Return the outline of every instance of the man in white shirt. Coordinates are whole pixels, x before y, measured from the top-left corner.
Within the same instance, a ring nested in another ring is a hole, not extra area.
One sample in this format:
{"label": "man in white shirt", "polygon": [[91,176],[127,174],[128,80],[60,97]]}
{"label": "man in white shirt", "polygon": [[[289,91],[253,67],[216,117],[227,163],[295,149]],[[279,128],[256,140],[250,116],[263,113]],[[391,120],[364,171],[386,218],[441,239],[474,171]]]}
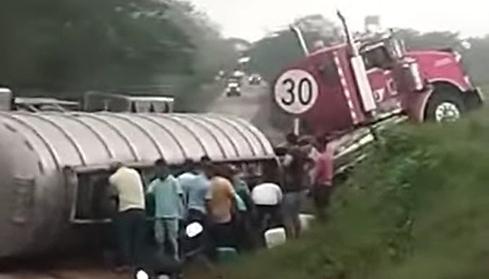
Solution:
{"label": "man in white shirt", "polygon": [[118,200],[118,213],[114,220],[117,236],[119,263],[119,269],[124,270],[131,266],[135,266],[141,258],[144,244],[145,210],[145,195],[142,180],[140,175],[135,169],[129,168],[119,163],[113,165],[111,169],[115,171],[109,178],[109,182],[112,187],[115,196]]}
{"label": "man in white shirt", "polygon": [[269,182],[259,184],[254,187],[251,193],[251,196],[257,210],[260,231],[263,232],[268,229],[282,224],[281,207],[283,196],[282,189],[277,184]]}

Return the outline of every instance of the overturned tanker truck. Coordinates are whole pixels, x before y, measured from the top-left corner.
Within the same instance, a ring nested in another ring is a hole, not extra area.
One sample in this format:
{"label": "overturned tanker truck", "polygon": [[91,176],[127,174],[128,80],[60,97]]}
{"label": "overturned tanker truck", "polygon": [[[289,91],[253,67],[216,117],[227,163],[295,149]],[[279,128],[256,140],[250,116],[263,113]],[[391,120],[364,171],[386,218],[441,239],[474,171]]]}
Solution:
{"label": "overturned tanker truck", "polygon": [[338,13],[343,25],[346,42],[310,50],[299,28],[292,27],[306,56],[287,68],[277,77],[274,87],[274,103],[286,114],[295,118],[294,129],[297,134],[327,135],[332,139],[336,149],[335,163],[341,169],[354,162],[353,158],[362,157],[360,147],[373,140],[373,131],[379,128],[385,128],[408,119],[418,122],[431,121],[443,122],[457,120],[465,113],[481,106],[483,102],[482,94],[472,82],[464,68],[462,56],[453,49],[431,50],[407,50],[403,42],[392,31],[380,33],[369,33],[354,37],[342,14]]}
{"label": "overturned tanker truck", "polygon": [[110,222],[110,211],[103,210],[109,199],[104,199],[109,165],[114,162],[123,162],[140,170],[144,179],[152,178],[152,163],[162,157],[176,167],[187,159],[197,159],[206,154],[217,162],[229,162],[243,168],[249,179],[259,176],[265,164],[278,165],[271,144],[260,131],[248,123],[236,118],[212,114],[166,114],[148,113],[144,114],[122,113],[86,113],[82,112],[64,113],[53,113],[1,112],[0,117],[0,155],[2,184],[0,188],[0,258],[14,258],[42,253],[65,247],[85,238],[97,238],[101,231],[94,228]]}

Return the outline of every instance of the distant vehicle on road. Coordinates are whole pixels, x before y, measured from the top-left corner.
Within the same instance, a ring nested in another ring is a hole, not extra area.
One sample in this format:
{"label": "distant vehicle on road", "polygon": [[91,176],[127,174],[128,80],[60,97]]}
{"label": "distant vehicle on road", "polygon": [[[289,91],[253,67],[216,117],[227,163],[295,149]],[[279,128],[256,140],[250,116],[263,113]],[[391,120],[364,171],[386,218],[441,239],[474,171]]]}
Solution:
{"label": "distant vehicle on road", "polygon": [[215,79],[215,81],[220,81],[224,79],[226,74],[225,71],[221,70],[216,74]]}
{"label": "distant vehicle on road", "polygon": [[229,82],[227,87],[226,90],[226,96],[229,97],[237,97],[241,96],[241,86],[239,82],[235,81],[231,82]]}
{"label": "distant vehicle on road", "polygon": [[237,79],[241,80],[245,75],[245,73],[243,71],[237,70],[233,72],[230,78]]}
{"label": "distant vehicle on road", "polygon": [[262,77],[258,74],[253,74],[249,76],[248,81],[250,85],[260,85],[262,81]]}
{"label": "distant vehicle on road", "polygon": [[237,97],[241,96],[241,84],[240,80],[232,78],[228,80],[228,82],[226,90],[226,96],[229,97]]}

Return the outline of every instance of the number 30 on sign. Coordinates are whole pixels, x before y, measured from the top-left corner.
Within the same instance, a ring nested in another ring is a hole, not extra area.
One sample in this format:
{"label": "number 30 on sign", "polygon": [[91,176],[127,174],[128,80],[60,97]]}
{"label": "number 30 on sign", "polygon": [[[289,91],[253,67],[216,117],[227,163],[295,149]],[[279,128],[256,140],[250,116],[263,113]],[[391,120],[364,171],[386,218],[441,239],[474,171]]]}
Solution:
{"label": "number 30 on sign", "polygon": [[275,102],[285,111],[292,114],[302,114],[308,111],[315,103],[318,97],[318,84],[311,74],[303,70],[294,69],[284,72],[277,80],[274,89]]}

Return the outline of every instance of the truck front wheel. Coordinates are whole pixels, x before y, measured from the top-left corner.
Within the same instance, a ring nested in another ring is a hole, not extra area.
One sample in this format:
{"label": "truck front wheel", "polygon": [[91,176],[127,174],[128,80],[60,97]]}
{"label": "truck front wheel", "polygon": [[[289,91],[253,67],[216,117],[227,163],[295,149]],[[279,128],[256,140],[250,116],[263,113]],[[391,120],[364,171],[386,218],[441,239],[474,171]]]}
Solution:
{"label": "truck front wheel", "polygon": [[425,116],[428,121],[443,122],[453,122],[459,120],[464,113],[466,109],[463,100],[459,94],[450,90],[444,91],[446,90],[440,91],[442,90],[437,89],[430,98],[427,105],[426,110],[426,114]]}

